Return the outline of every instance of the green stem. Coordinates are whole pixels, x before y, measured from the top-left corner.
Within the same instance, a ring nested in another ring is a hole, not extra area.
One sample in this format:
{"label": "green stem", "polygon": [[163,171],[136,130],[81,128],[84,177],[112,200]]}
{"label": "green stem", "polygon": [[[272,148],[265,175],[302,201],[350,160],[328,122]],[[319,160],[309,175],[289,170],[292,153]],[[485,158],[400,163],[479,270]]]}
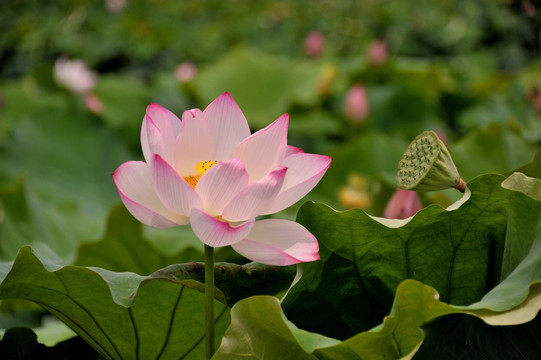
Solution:
{"label": "green stem", "polygon": [[215,352],[215,341],[214,318],[214,260],[213,247],[209,246],[205,244],[205,304],[206,344],[206,359],[210,360]]}

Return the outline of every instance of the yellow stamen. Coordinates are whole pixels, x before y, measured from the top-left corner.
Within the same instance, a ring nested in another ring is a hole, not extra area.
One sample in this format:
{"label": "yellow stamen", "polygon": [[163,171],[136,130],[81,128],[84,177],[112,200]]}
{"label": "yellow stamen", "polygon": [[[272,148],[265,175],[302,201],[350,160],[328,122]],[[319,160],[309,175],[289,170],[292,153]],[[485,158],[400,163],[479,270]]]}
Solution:
{"label": "yellow stamen", "polygon": [[202,175],[211,168],[219,162],[217,161],[201,161],[203,162],[199,162],[196,166],[196,169],[199,174]]}
{"label": "yellow stamen", "polygon": [[207,160],[209,161],[203,161],[196,164],[196,170],[198,174],[184,177],[184,180],[194,189],[195,189],[198,182],[202,175],[211,168],[219,162],[217,161],[213,161]]}
{"label": "yellow stamen", "polygon": [[184,179],[194,190],[198,182],[201,175],[193,175],[195,176],[190,176],[184,177]]}

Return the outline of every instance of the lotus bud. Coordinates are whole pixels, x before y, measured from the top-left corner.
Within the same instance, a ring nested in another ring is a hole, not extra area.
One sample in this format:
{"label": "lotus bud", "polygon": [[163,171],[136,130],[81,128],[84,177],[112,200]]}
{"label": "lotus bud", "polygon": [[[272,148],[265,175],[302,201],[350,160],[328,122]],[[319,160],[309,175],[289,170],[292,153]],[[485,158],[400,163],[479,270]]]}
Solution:
{"label": "lotus bud", "polygon": [[345,97],[343,105],[343,111],[345,116],[351,123],[356,124],[360,124],[365,122],[368,120],[370,113],[370,105],[366,91],[365,87],[359,84],[354,84],[348,91]]}
{"label": "lotus bud", "polygon": [[396,191],[390,199],[384,211],[383,217],[391,219],[405,219],[416,214],[423,207],[419,195],[414,191],[410,191],[401,189],[397,189]]}
{"label": "lotus bud", "polygon": [[193,62],[189,61],[185,61],[181,63],[175,68],[175,76],[177,80],[181,83],[187,83],[191,81],[195,76],[197,73],[197,67]]}
{"label": "lotus bud", "polygon": [[399,188],[406,190],[411,190],[423,192],[441,190],[454,187],[463,193],[466,185],[460,176],[446,147],[434,131],[426,131],[416,137],[408,147],[398,165],[397,182]]}
{"label": "lotus bud", "polygon": [[306,37],[304,43],[304,53],[309,57],[317,57],[321,55],[324,49],[325,45],[325,37],[321,32],[317,31],[311,31]]}
{"label": "lotus bud", "polygon": [[115,14],[121,13],[126,7],[127,3],[127,0],[106,0],[105,5],[106,8],[110,13]]}
{"label": "lotus bud", "polygon": [[367,61],[372,65],[380,65],[386,62],[388,57],[388,53],[387,46],[385,42],[380,40],[374,40],[369,46],[366,52]]}
{"label": "lotus bud", "polygon": [[104,108],[103,102],[101,100],[98,96],[93,93],[89,93],[84,96],[84,100],[86,108],[93,113],[98,116],[103,114]]}

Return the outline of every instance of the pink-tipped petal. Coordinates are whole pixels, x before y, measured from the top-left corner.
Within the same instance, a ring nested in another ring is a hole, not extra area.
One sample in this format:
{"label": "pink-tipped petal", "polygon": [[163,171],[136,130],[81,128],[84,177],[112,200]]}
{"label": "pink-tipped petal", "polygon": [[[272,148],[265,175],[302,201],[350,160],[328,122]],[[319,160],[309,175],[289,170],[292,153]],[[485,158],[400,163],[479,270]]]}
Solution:
{"label": "pink-tipped petal", "polygon": [[288,157],[283,161],[282,165],[288,167],[288,169],[281,192],[277,196],[274,205],[264,214],[271,214],[282,210],[290,206],[298,201],[306,195],[321,179],[327,170],[331,163],[331,158],[327,156],[305,153],[297,153]]}
{"label": "pink-tipped petal", "polygon": [[189,217],[176,214],[170,211],[162,204],[155,191],[151,178],[152,177],[150,166],[144,162],[134,161],[130,161],[121,165],[113,174],[113,179],[123,202],[133,216],[143,223],[147,225],[159,228],[170,227],[189,223]]}
{"label": "pink-tipped petal", "polygon": [[286,158],[294,154],[303,153],[304,153],[303,149],[301,148],[296,147],[289,145],[287,145],[285,155]]}
{"label": "pink-tipped petal", "polygon": [[314,261],[319,259],[319,246],[317,240],[308,230],[298,223],[281,219],[265,219],[255,223],[250,232],[245,239],[232,245],[233,249],[245,257],[254,261],[270,265],[284,266],[304,262]]}
{"label": "pink-tipped petal", "polygon": [[184,111],[182,118],[183,129],[176,144],[174,155],[174,167],[182,176],[197,175],[196,166],[198,162],[209,160],[214,160],[214,148],[211,130],[203,113],[198,109]]}
{"label": "pink-tipped petal", "polygon": [[279,162],[285,151],[287,143],[288,114],[284,114],[268,126],[253,134],[244,140],[233,149],[231,156],[232,157],[241,159],[245,165],[250,177],[250,182],[258,181],[265,177]]}
{"label": "pink-tipped petal", "polygon": [[137,220],[146,225],[151,226],[155,228],[168,228],[180,225],[185,225],[189,223],[189,217],[181,218],[177,217],[175,221],[170,220],[165,217],[130,199],[123,194],[124,193],[119,192],[122,201],[128,210]]}
{"label": "pink-tipped petal", "polygon": [[213,101],[203,112],[208,122],[212,133],[215,149],[215,155],[213,160],[226,160],[233,157],[230,154],[236,145],[251,134],[248,124],[244,115],[239,107],[230,94],[226,92]]}
{"label": "pink-tipped petal", "polygon": [[221,247],[231,245],[240,241],[246,237],[254,225],[255,219],[250,220],[237,226],[233,226],[229,223],[212,216],[198,209],[192,209],[190,217],[191,228],[201,241],[206,244],[213,247]]}
{"label": "pink-tipped petal", "polygon": [[255,217],[269,209],[274,204],[274,199],[279,192],[283,184],[288,169],[284,167],[280,167],[273,171],[265,178],[258,182],[251,183],[234,197],[227,205],[224,209],[222,214],[224,219],[231,221],[243,221]]}
{"label": "pink-tipped petal", "polygon": [[238,193],[248,185],[248,174],[242,162],[238,159],[227,160],[220,162],[207,171],[200,179],[196,187],[196,191],[203,199],[205,211],[213,216],[217,216],[221,215],[224,208]]}
{"label": "pink-tipped petal", "polygon": [[[181,122],[174,114],[165,108],[155,103],[151,103],[147,108],[145,118],[147,122],[153,124],[160,135],[163,151],[159,152],[152,152],[152,154],[159,154],[170,163],[173,159],[173,155],[176,139],[181,130]],[[152,132],[147,134],[152,136]],[[148,132],[148,126],[146,131]],[[152,141],[151,137],[149,141]]]}
{"label": "pink-tipped petal", "polygon": [[162,158],[158,155],[154,155],[152,163],[152,178],[157,195],[166,208],[172,212],[185,216],[189,216],[192,208],[203,208],[203,203],[199,196],[177,172]]}
{"label": "pink-tipped petal", "polygon": [[145,160],[150,165],[152,161],[152,156],[155,154],[165,155],[165,149],[163,139],[159,130],[151,119],[146,114],[142,122],[141,136],[141,141],[142,149]]}

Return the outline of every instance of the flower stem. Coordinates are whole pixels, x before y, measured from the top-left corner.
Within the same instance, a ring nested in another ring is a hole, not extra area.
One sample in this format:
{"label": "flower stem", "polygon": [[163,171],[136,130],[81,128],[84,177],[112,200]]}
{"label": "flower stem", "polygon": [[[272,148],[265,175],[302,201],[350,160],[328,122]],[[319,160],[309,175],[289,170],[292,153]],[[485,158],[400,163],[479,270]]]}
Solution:
{"label": "flower stem", "polygon": [[206,344],[206,359],[210,360],[215,351],[215,341],[214,318],[214,260],[213,247],[209,246],[205,244],[205,304]]}

